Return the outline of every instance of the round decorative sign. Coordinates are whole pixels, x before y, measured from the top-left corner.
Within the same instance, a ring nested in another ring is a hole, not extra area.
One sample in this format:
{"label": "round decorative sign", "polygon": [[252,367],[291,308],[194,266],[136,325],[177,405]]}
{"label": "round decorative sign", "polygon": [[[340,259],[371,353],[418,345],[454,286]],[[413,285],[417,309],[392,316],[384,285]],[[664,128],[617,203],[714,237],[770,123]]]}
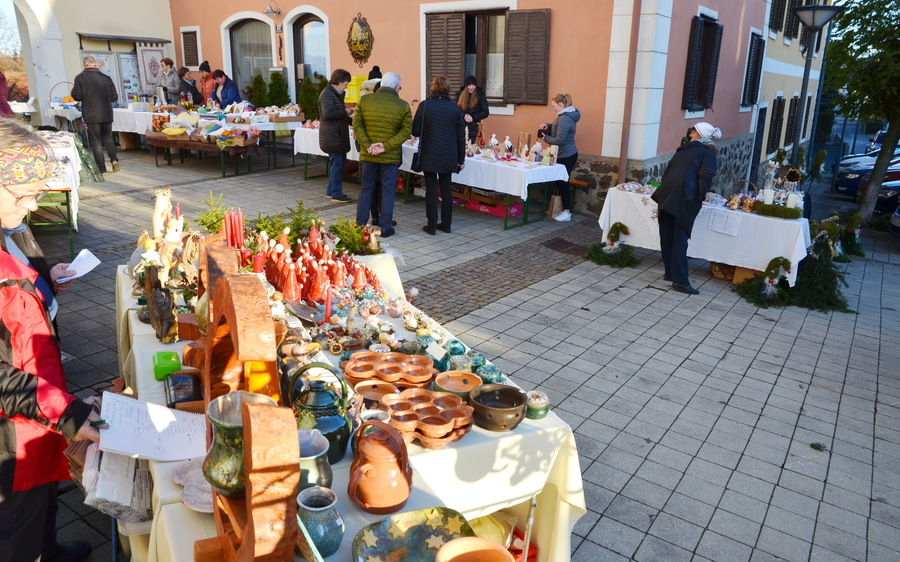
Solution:
{"label": "round decorative sign", "polygon": [[351,24],[348,34],[347,42],[351,55],[361,68],[367,61],[371,53],[374,40],[372,30],[366,19],[359,12]]}

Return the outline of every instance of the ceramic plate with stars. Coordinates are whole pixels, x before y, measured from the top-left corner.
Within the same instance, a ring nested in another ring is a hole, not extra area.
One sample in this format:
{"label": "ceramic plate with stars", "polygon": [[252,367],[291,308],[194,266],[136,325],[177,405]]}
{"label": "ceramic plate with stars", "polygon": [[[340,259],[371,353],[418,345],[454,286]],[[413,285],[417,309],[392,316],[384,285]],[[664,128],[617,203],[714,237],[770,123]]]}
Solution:
{"label": "ceramic plate with stars", "polygon": [[352,561],[357,562],[434,562],[438,549],[445,543],[453,539],[465,536],[475,536],[474,531],[464,517],[456,511],[446,507],[435,507],[426,509],[395,514],[360,530],[354,539],[352,547]]}

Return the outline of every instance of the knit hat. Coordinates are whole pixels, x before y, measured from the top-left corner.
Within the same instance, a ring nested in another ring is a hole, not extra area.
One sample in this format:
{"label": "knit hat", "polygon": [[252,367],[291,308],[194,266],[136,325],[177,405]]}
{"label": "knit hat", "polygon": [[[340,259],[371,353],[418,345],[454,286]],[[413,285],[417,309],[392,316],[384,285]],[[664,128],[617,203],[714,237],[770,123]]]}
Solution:
{"label": "knit hat", "polygon": [[199,71],[211,72],[211,69],[209,64],[208,61],[203,61],[199,66]]}
{"label": "knit hat", "polygon": [[470,75],[465,78],[464,85],[464,87],[470,85],[478,85],[476,77],[472,75]]}
{"label": "knit hat", "polygon": [[693,127],[701,137],[699,140],[704,143],[710,143],[714,140],[719,140],[722,136],[722,131],[717,127],[705,122],[700,122]]}
{"label": "knit hat", "polygon": [[367,78],[369,79],[382,78],[382,74],[379,66],[375,64],[368,74]]}

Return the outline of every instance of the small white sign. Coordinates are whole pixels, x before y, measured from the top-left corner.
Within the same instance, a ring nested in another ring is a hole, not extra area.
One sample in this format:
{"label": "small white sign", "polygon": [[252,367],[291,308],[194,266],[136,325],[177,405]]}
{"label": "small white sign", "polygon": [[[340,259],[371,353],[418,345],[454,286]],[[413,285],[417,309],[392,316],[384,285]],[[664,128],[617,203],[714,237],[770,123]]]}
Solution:
{"label": "small white sign", "polygon": [[723,210],[724,211],[712,211],[709,221],[708,228],[710,231],[717,232],[731,236],[737,236],[742,217],[740,212],[736,212]]}

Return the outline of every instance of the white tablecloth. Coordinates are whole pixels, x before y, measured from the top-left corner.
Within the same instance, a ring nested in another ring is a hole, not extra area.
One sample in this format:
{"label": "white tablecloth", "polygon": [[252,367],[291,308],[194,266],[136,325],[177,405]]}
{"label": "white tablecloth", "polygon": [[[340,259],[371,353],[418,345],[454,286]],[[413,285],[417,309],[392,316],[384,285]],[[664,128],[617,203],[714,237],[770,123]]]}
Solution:
{"label": "white tablecloth", "polygon": [[70,210],[74,229],[78,230],[78,210],[79,206],[78,189],[80,185],[80,172],[82,168],[81,158],[76,147],[73,133],[41,131],[41,135],[46,139],[51,150],[54,159],[63,166],[62,178],[47,183],[49,188],[58,190],[66,188],[70,188]]}
{"label": "white tablecloth", "polygon": [[[452,181],[460,184],[517,196],[527,201],[529,184],[563,180],[568,180],[568,174],[564,166],[558,164],[551,166],[544,166],[512,161],[506,162],[489,161],[479,157],[466,158],[465,167],[461,172],[452,175]],[[318,129],[298,128],[294,135],[294,149],[296,154],[309,154],[327,156],[319,147]],[[402,162],[399,170],[410,172],[413,155],[417,149],[405,143],[402,148]],[[354,142],[351,142],[351,149],[347,156],[349,160],[359,160],[359,153]]]}
{"label": "white tablecloth", "polygon": [[113,131],[144,134],[151,125],[153,113],[145,111],[135,111],[124,108],[114,108],[114,112]]}
{"label": "white tablecloth", "polygon": [[[786,277],[791,286],[796,282],[797,265],[807,254],[807,248],[811,243],[807,219],[788,220],[716,207],[703,206],[694,224],[688,248],[688,256],[760,271],[764,271],[772,259],[785,256],[791,263],[791,270]],[[611,188],[608,192],[599,220],[605,242],[611,225],[619,221],[628,227],[630,234],[621,238],[626,243],[633,246],[655,250],[660,250],[658,227],[656,219],[657,205],[646,195]],[[710,229],[712,222],[722,219],[738,223],[734,235],[724,233]]]}

